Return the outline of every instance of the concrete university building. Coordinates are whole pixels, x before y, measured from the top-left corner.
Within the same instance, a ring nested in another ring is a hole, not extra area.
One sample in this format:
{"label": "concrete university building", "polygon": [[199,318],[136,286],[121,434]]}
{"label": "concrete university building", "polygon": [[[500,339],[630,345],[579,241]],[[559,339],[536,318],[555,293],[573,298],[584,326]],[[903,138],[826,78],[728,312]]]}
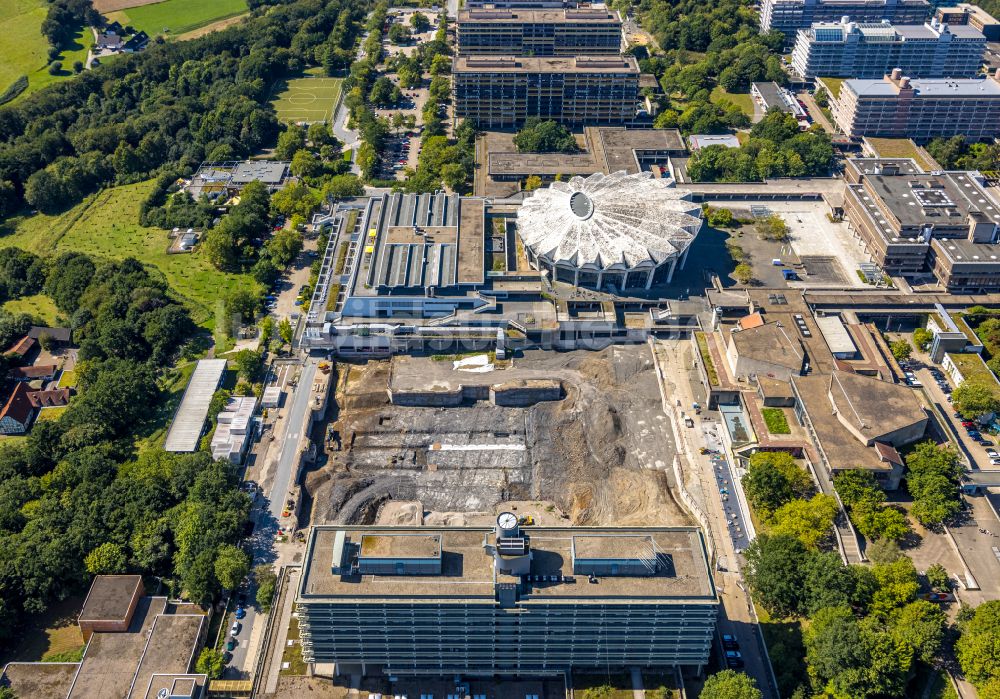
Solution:
{"label": "concrete university building", "polygon": [[473,119],[479,128],[490,129],[513,128],[521,125],[528,117],[555,120],[569,126],[592,125],[621,125],[635,120],[639,98],[640,70],[633,56],[522,57],[508,56],[459,56],[454,59],[452,69],[455,100],[455,116],[459,119]]}
{"label": "concrete university building", "polygon": [[856,79],[844,81],[837,97],[830,100],[830,107],[836,124],[844,134],[851,138],[872,137],[911,138],[917,140],[963,135],[969,142],[1000,137],[1000,82],[996,74],[979,78],[912,79],[903,75],[901,70],[895,69],[882,79]]}
{"label": "concrete university building", "polygon": [[476,9],[459,11],[457,25],[457,50],[461,55],[518,55],[541,56],[618,55],[622,46],[621,19],[617,12],[601,8],[580,8],[576,9]]}
{"label": "concrete university building", "polygon": [[304,659],[310,663],[336,664],[336,672],[382,673],[409,676],[553,676],[575,669],[702,667],[708,660],[719,606],[702,535],[698,528],[535,528],[521,532],[516,515],[502,512],[494,528],[452,527],[321,526],[312,528],[296,601]]}
{"label": "concrete university building", "polygon": [[792,57],[792,68],[804,78],[818,77],[880,78],[898,67],[911,78],[972,78],[978,74],[983,64],[986,38],[978,29],[968,25],[948,25],[935,19],[920,25],[894,25],[887,21],[876,23],[857,23],[844,16],[839,22],[814,23],[810,28],[798,31]]}
{"label": "concrete university building", "polygon": [[851,230],[864,242],[866,251],[887,274],[911,276],[932,273],[949,293],[983,294],[1000,291],[1000,204],[988,191],[979,172],[943,172],[925,173],[911,160],[850,159],[846,167],[845,217]]}
{"label": "concrete university building", "polygon": [[856,22],[879,22],[884,19],[896,24],[922,24],[930,15],[933,7],[925,0],[872,0],[868,2],[858,2],[854,0],[762,0],[760,18],[762,31],[778,30],[783,32],[789,45],[795,41],[797,30],[809,28],[813,23],[838,21],[846,15]]}

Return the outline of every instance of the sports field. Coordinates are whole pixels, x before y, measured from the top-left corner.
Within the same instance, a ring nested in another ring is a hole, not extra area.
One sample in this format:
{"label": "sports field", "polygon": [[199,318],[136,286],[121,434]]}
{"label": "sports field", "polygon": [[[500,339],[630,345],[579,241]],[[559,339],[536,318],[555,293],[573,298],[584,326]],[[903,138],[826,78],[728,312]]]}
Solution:
{"label": "sports field", "polygon": [[275,86],[272,103],[279,119],[285,122],[315,122],[330,121],[341,90],[342,79],[312,75],[305,76],[284,81]]}
{"label": "sports field", "polygon": [[176,35],[191,31],[222,19],[247,12],[246,0],[165,0],[156,3],[142,5],[108,13],[108,19],[145,31],[152,37],[161,34]]}

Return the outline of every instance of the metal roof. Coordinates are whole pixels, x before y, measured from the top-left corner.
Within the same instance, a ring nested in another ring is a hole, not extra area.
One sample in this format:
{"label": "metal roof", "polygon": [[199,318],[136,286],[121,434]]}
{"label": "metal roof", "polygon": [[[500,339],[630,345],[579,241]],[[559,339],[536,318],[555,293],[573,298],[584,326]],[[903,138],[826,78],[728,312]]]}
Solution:
{"label": "metal roof", "polygon": [[164,447],[167,452],[193,452],[197,450],[211,400],[214,393],[220,384],[226,365],[226,359],[203,359],[198,362],[167,435]]}

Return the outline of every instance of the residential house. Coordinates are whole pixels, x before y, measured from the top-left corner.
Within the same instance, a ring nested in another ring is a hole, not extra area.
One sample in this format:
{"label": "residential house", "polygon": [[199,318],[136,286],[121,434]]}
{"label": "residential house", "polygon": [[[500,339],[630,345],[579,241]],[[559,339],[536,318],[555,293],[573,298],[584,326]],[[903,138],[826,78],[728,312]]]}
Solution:
{"label": "residential house", "polygon": [[29,390],[26,384],[18,381],[0,412],[0,434],[10,435],[23,434],[28,430],[35,415],[35,409],[29,397]]}

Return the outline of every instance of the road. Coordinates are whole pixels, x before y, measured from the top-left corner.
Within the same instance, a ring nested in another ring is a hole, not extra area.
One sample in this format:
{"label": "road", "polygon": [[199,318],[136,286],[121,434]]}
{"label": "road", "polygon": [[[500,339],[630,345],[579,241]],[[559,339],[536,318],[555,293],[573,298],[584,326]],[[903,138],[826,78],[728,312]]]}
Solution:
{"label": "road", "polygon": [[318,359],[309,357],[305,362],[301,369],[294,392],[292,393],[283,435],[275,437],[281,445],[276,470],[270,492],[267,511],[276,526],[281,514],[285,498],[288,492],[292,477],[292,468],[297,456],[299,441],[307,428],[306,421],[312,385],[318,365]]}
{"label": "road", "polygon": [[[706,444],[704,430],[685,428],[672,405],[668,415],[676,426],[677,446],[686,476],[686,485],[705,511],[711,527],[710,535],[715,547],[716,570],[715,579],[721,602],[717,632],[733,635],[737,640],[746,665],[744,671],[755,679],[764,696],[769,699],[777,696],[758,624],[740,570],[742,560],[734,547],[733,535],[738,533],[729,526],[726,511],[727,501],[722,500],[715,474],[715,464],[710,456],[698,454],[701,447],[718,448],[718,441]],[[690,342],[685,340],[660,340],[655,343],[655,357],[662,371],[664,394],[685,408],[695,402],[707,405],[706,395],[694,366],[694,354]],[[722,429],[720,415],[712,413],[718,431]],[[721,640],[715,645],[721,651]]]}
{"label": "road", "polygon": [[835,126],[831,123],[817,103],[812,95],[805,91],[797,93],[797,97],[805,104],[810,116],[815,122],[819,123],[824,130],[831,134],[837,133]]}

